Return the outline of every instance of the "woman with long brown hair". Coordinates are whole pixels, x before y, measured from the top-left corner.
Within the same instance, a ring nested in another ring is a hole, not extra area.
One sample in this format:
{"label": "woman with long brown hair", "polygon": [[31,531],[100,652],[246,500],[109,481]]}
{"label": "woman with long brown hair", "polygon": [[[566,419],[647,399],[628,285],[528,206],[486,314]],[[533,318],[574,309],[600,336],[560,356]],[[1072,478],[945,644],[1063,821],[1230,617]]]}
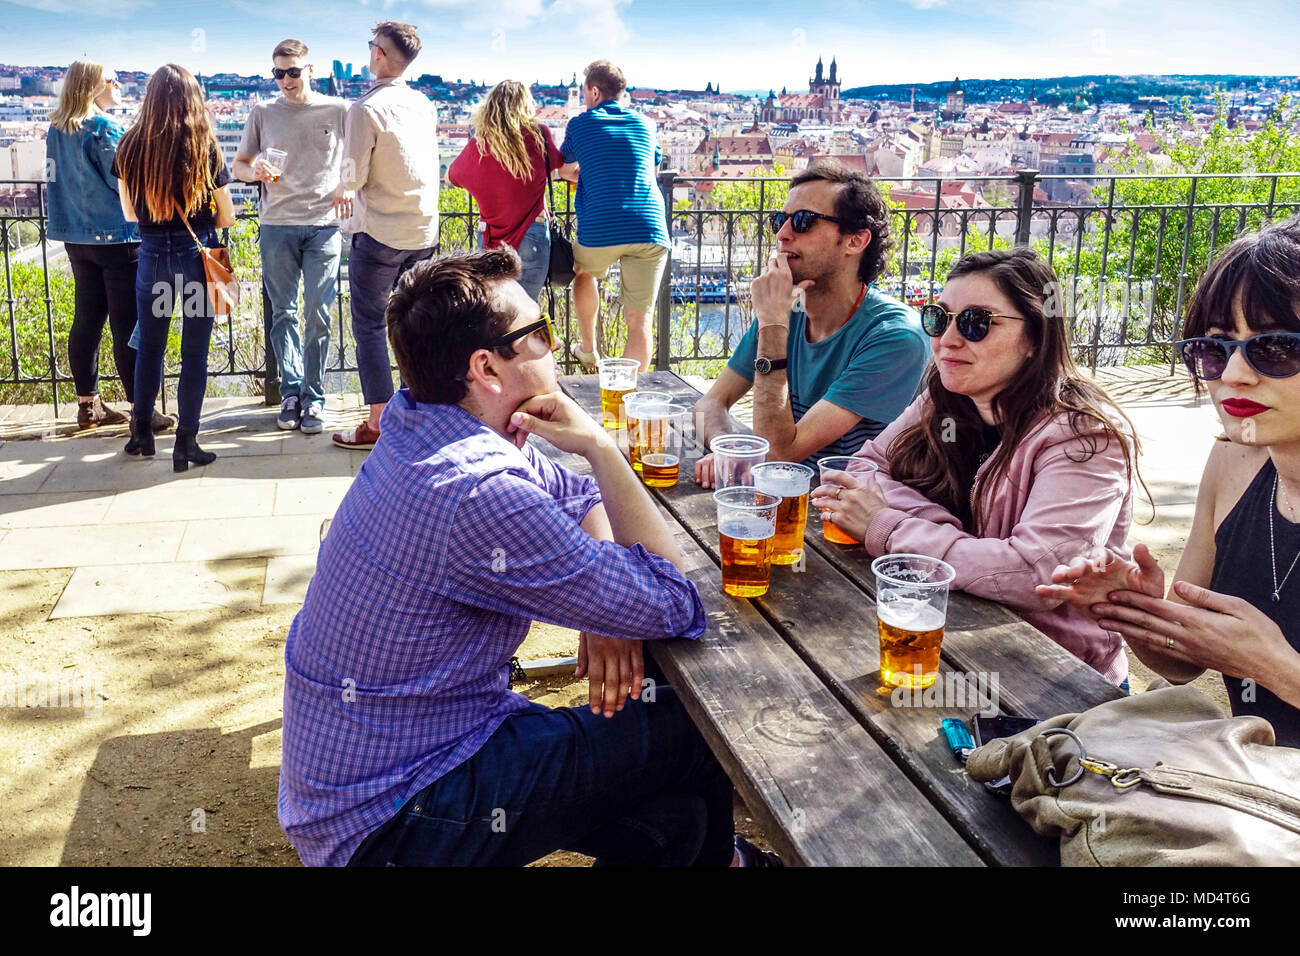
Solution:
{"label": "woman with long brown hair", "polygon": [[482,246],[489,249],[508,244],[518,251],[523,269],[519,282],[533,299],[538,296],[549,271],[550,241],[547,226],[547,184],[551,171],[563,165],[563,158],[546,127],[536,120],[534,103],[527,87],[518,81],[505,80],[495,85],[472,115],[473,136],[448,170],[448,182],[466,189],[478,204],[483,226]]}
{"label": "woman with long brown hair", "polygon": [[[99,352],[106,318],[111,328],[114,363],[127,400],[133,400],[136,351],[128,342],[137,320],[134,287],[140,243],[135,224],[125,221],[119,201],[118,179],[111,172],[115,152],[124,132],[121,123],[107,112],[122,103],[121,88],[115,76],[98,63],[75,60],[67,71],[46,139],[47,162],[51,173],[47,183],[48,238],[63,241],[75,281],[74,317],[68,336],[68,359],[78,398],[78,426],[84,429],[127,422],[127,416],[103,402],[99,394]],[[152,425],[156,432],[173,426],[173,420],[157,414]]]}
{"label": "woman with long brown hair", "polygon": [[1086,612],[1057,598],[1039,596],[1034,589],[1063,561],[1101,546],[1126,554],[1138,449],[1133,425],[1102,389],[1080,376],[1070,355],[1060,284],[1050,266],[1028,249],[970,254],[954,265],[939,301],[920,310],[934,355],[918,399],[858,454],[878,464],[878,481],[845,474],[813,491],[812,502],[875,555],[906,551],[943,559],[957,570],[952,587],[1004,603],[1121,688],[1127,689],[1127,661],[1120,636],[1099,626]]}
{"label": "woman with long brown hair", "polygon": [[207,375],[207,356],[214,321],[198,244],[216,246],[215,229],[234,224],[233,204],[227,186],[231,178],[225,166],[196,79],[182,67],[168,63],[151,76],[136,124],[122,138],[113,170],[121,181],[121,206],[127,220],[138,221],[142,241],[135,287],[140,333],[136,367],[131,437],[126,454],[150,457],[155,453],[153,435],[148,427],[162,379],[164,353],[175,307],[182,309],[181,369],[177,395],[179,422],[173,454],[174,471],[184,471],[190,463],[209,464],[216,456],[199,448],[196,440]]}

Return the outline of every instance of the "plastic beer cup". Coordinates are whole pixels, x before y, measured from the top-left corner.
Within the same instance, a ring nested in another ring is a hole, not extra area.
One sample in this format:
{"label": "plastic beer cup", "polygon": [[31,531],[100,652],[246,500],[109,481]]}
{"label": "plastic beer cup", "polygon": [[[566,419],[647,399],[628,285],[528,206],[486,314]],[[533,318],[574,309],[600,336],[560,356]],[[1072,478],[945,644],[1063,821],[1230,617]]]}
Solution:
{"label": "plastic beer cup", "polygon": [[753,485],[751,469],[755,465],[765,460],[771,445],[766,439],[753,435],[726,434],[715,437],[710,443],[710,451],[713,455],[714,487],[722,488]]}
{"label": "plastic beer cup", "polygon": [[598,361],[598,374],[601,393],[602,422],[604,427],[614,429],[619,427],[619,420],[624,396],[636,388],[637,375],[640,367],[637,360],[622,358],[605,358]]}
{"label": "plastic beer cup", "polygon": [[722,488],[713,494],[716,503],[722,565],[723,592],[734,597],[756,597],[767,593],[770,584],[771,548],[776,526],[776,515],[781,502],[780,497],[763,492],[752,486]]}
{"label": "plastic beer cup", "polygon": [[930,687],[937,678],[950,584],[955,579],[955,570],[948,563],[927,556],[911,554],[883,555],[873,561],[871,568],[876,578],[876,598],[882,682],[886,685],[919,688]]}
{"label": "plastic beer cup", "polygon": [[638,404],[651,403],[672,403],[672,396],[668,393],[649,390],[637,390],[627,393],[623,398],[622,419],[627,437],[629,461],[635,471],[640,472],[641,468],[639,449],[635,441],[637,426],[637,418],[634,411]]}
{"label": "plastic beer cup", "polygon": [[751,471],[756,489],[782,498],[778,511],[771,560],[775,565],[791,565],[797,563],[802,556],[811,480],[814,474],[813,469],[805,465],[791,462],[763,462],[753,466]]}
{"label": "plastic beer cup", "polygon": [[[873,474],[878,470],[874,463],[865,459],[847,456],[831,456],[819,459],[820,479],[822,484],[838,484],[832,472],[840,472],[847,473],[860,480]],[[827,541],[840,544],[858,544],[862,543],[837,527],[823,511],[822,518],[823,535]]]}

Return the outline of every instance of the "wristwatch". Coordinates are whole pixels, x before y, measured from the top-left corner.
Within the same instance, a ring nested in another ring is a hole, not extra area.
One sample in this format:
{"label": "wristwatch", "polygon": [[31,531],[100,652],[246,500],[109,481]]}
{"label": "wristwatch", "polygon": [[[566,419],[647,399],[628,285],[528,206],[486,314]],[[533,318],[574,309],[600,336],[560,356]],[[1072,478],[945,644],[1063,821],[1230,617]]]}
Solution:
{"label": "wristwatch", "polygon": [[754,361],[754,372],[762,374],[767,374],[773,371],[786,369],[788,365],[788,359],[777,359],[775,360],[759,356]]}

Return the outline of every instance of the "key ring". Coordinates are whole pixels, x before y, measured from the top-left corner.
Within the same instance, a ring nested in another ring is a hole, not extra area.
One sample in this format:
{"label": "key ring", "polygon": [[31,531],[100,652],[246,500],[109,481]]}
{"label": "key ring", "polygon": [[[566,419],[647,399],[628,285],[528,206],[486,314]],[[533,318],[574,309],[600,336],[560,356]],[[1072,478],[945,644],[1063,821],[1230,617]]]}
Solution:
{"label": "key ring", "polygon": [[1063,788],[1071,785],[1081,779],[1085,770],[1107,777],[1116,789],[1126,789],[1141,783],[1141,770],[1137,768],[1121,768],[1117,765],[1100,759],[1089,757],[1081,740],[1074,732],[1066,728],[1050,728],[1041,732],[1039,736],[1044,737],[1062,734],[1071,738],[1079,748],[1079,767],[1069,779],[1063,782],[1056,782],[1054,768],[1048,771],[1047,781],[1052,787]]}

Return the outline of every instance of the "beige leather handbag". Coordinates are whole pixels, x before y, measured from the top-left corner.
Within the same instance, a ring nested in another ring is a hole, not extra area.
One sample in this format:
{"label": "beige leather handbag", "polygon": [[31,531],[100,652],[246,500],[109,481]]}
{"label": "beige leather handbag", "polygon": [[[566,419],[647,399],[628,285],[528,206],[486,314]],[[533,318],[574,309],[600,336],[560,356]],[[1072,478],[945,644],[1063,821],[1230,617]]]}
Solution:
{"label": "beige leather handbag", "polygon": [[990,781],[1012,776],[1011,803],[1038,834],[1059,838],[1063,866],[1224,865],[1300,865],[1300,750],[1275,746],[1271,724],[1259,717],[1225,717],[1217,705],[1190,686],[1167,686],[1097,706],[1083,713],[1057,716],[1015,736],[994,741],[972,752],[966,767],[973,780]]}

